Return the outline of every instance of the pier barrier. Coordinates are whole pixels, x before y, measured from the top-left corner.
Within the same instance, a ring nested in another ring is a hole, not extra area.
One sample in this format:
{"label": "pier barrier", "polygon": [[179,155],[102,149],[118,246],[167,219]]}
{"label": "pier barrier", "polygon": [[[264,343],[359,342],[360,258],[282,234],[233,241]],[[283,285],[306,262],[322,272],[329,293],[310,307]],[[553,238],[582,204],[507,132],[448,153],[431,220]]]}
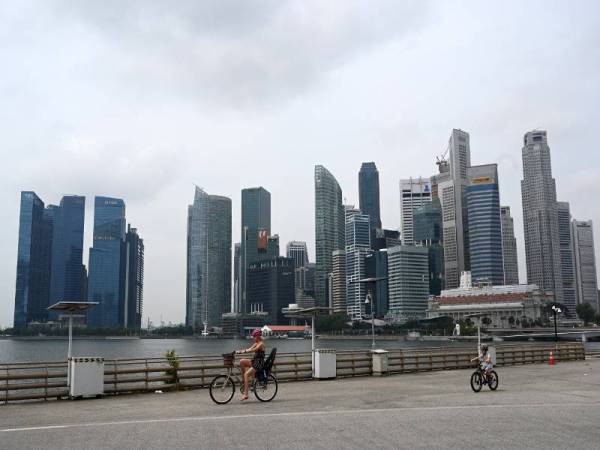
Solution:
{"label": "pier barrier", "polygon": [[[207,387],[213,377],[225,371],[221,355],[208,356],[181,356],[176,378],[170,371],[171,367],[166,358],[145,358],[105,360],[104,381],[104,395],[113,395],[129,393],[152,392],[159,390],[190,389]],[[67,398],[69,394],[67,382],[67,362],[40,362],[0,364],[0,403]],[[453,347],[431,347],[427,348],[391,349],[388,354],[388,374],[396,374],[427,371],[462,369],[474,367],[470,359],[476,356],[473,348]],[[550,350],[554,351],[554,356],[557,363],[585,359],[585,349],[582,343],[547,344],[500,345],[496,346],[497,366],[547,363]],[[311,352],[278,354],[273,371],[280,382],[312,380]],[[373,375],[372,355],[370,350],[337,350],[337,378]]]}

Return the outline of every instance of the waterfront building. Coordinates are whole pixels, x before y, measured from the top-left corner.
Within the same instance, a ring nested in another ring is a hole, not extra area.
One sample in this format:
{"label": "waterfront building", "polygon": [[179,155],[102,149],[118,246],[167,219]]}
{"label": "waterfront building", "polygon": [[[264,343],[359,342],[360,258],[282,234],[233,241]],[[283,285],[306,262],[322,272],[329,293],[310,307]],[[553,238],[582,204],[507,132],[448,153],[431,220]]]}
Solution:
{"label": "waterfront building", "polygon": [[546,303],[552,300],[552,296],[542,291],[535,285],[509,285],[493,286],[489,284],[472,284],[468,281],[458,288],[442,291],[440,295],[432,297],[428,305],[427,318],[450,317],[455,321],[464,320],[474,315],[482,315],[489,320],[488,328],[519,328],[524,325],[530,326],[542,319],[543,308]]}
{"label": "waterfront building", "polygon": [[370,219],[370,230],[382,229],[380,214],[380,197],[379,174],[378,170],[374,162],[363,162],[359,174],[359,207],[363,214],[368,215]]}
{"label": "waterfront building", "polygon": [[85,207],[85,196],[63,196],[59,207],[53,207],[53,226],[50,295],[49,305],[55,304],[60,301],[79,301],[86,300],[83,296],[84,292],[83,251]]}
{"label": "waterfront building", "polygon": [[555,181],[552,176],[550,150],[548,144],[546,131],[536,130],[524,134],[524,144],[522,149],[523,169],[523,178],[521,185],[525,247],[527,271],[527,283],[536,284],[542,291],[554,292],[554,297],[557,302],[563,302],[563,288],[557,206]]}
{"label": "waterfront building", "polygon": [[123,317],[122,304],[124,292],[124,268],[123,259],[126,221],[125,216],[125,204],[122,199],[99,196],[95,196],[94,217],[93,246],[89,252],[89,266],[88,301],[99,303],[88,311],[88,325],[94,327],[116,327],[121,326]]}
{"label": "waterfront building", "polygon": [[46,208],[43,201],[32,191],[25,191],[21,193],[20,206],[19,229],[15,295],[14,328],[25,328],[30,322],[45,322],[48,317],[46,309],[49,305],[51,266],[52,228],[52,210]]}
{"label": "waterfront building", "polygon": [[400,180],[400,214],[401,228],[400,232],[403,245],[413,245],[414,241],[413,236],[414,232],[413,221],[413,217],[415,209],[420,208],[431,202],[431,183],[429,179],[419,177]]}
{"label": "waterfront building", "polygon": [[428,248],[429,286],[429,295],[439,295],[444,285],[443,243],[442,228],[442,214],[439,199],[435,198],[432,202],[428,203],[414,211],[413,224],[414,222],[414,233],[413,237],[415,245]]}
{"label": "waterfront building", "polygon": [[566,307],[570,316],[574,316],[577,303],[577,290],[575,280],[574,252],[571,222],[570,206],[568,202],[557,202],[558,231],[561,262],[561,272],[563,284],[563,303]]}
{"label": "waterfront building", "polygon": [[328,279],[328,284],[330,292],[329,297],[331,300],[331,306],[333,313],[347,313],[346,300],[346,256],[344,250],[335,250],[332,255],[332,271]]}
{"label": "waterfront building", "polygon": [[188,208],[187,272],[186,307],[186,325],[192,327],[196,331],[201,331],[220,326],[223,313],[229,312],[231,304],[231,256],[232,208],[231,199],[223,196],[209,195],[203,190],[197,187],[195,191],[194,202]]}
{"label": "waterfront building", "polygon": [[[365,278],[388,278],[388,265],[387,248],[383,249],[371,252],[365,256]],[[388,280],[384,279],[374,283],[366,287],[371,289],[372,297],[372,304],[375,308],[375,317],[382,318],[388,313],[389,305],[389,299]]]}
{"label": "waterfront building", "polygon": [[346,274],[346,308],[348,316],[353,320],[361,320],[365,312],[365,302],[367,291],[367,285],[356,282],[365,278],[365,256],[371,252],[370,233],[370,217],[352,208],[346,208],[345,236],[346,244],[345,248],[346,262],[345,266]]}
{"label": "waterfront building", "polygon": [[282,309],[295,302],[294,259],[285,257],[276,257],[274,258],[251,263],[248,270],[248,307],[247,314],[251,314],[257,312],[267,312],[271,320],[270,323],[282,325],[288,322],[283,315]]}
{"label": "waterfront building", "polygon": [[[271,196],[269,192],[262,187],[255,187],[253,188],[242,189],[241,233],[241,266],[242,268],[240,276],[242,310],[246,310],[247,301],[246,276],[247,267],[252,263],[273,257],[275,241],[270,244],[269,239],[271,235]],[[277,241],[277,256],[279,255],[278,240]]]}
{"label": "waterfront building", "polygon": [[504,272],[502,254],[502,238],[500,212],[499,187],[497,168],[497,164],[488,164],[468,167],[467,171],[469,183],[466,188],[468,217],[469,247],[471,273],[474,280],[485,280],[494,285],[504,285]]}
{"label": "waterfront building", "polygon": [[593,225],[592,221],[586,221],[572,220],[572,231],[574,252],[575,272],[575,278],[577,289],[577,300],[579,304],[586,303],[590,304],[599,313],[600,309],[598,302],[597,287],[597,276],[595,260],[595,255],[593,231]]}
{"label": "waterfront building", "polygon": [[500,210],[502,239],[502,254],[504,274],[504,285],[514,285],[519,284],[517,246],[514,231],[514,223],[511,215],[509,206],[501,206]]}
{"label": "waterfront building", "polygon": [[470,141],[469,134],[461,130],[454,129],[450,137],[447,151],[449,155],[447,160],[445,155],[438,161],[439,173],[432,178],[432,193],[440,199],[442,210],[443,231],[444,241],[444,269],[445,287],[450,288],[458,287],[460,272],[470,269],[468,234],[468,218],[466,200],[466,187],[468,183],[468,177],[467,170],[470,165]]}
{"label": "waterfront building", "polygon": [[389,306],[386,318],[391,322],[398,323],[424,318],[429,294],[429,280],[428,249],[424,247],[410,246],[398,246],[387,249],[388,259],[388,274]]}
{"label": "waterfront building", "polygon": [[316,306],[326,306],[331,303],[328,294],[327,283],[329,274],[333,271],[333,251],[344,250],[345,242],[345,221],[344,208],[342,202],[342,191],[334,176],[324,166],[318,165],[315,168],[315,222],[316,252],[315,291]]}
{"label": "waterfront building", "polygon": [[125,288],[123,309],[124,315],[122,323],[124,327],[137,330],[141,329],[142,324],[143,306],[144,264],[144,244],[136,229],[128,225],[128,229],[125,238]]}

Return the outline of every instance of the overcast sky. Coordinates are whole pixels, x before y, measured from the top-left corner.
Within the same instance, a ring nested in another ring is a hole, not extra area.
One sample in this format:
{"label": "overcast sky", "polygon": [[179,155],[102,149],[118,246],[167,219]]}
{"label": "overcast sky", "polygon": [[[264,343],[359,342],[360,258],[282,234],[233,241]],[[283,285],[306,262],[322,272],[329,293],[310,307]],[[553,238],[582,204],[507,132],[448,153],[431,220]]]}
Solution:
{"label": "overcast sky", "polygon": [[185,314],[186,230],[187,205],[193,200],[194,182],[210,193],[232,197],[234,241],[239,241],[241,188],[262,185],[272,193],[272,229],[280,235],[283,250],[288,240],[306,240],[314,261],[314,164],[324,164],[337,178],[349,203],[358,203],[357,176],[362,161],[375,161],[380,171],[382,220],[385,228],[399,228],[399,178],[435,174],[435,156],[444,152],[452,127],[470,132],[472,164],[499,163],[501,203],[511,206],[517,232],[521,281],[525,282],[522,214],[520,194],[522,134],[537,127],[547,129],[559,200],[570,201],[573,217],[594,220],[598,237],[600,157],[596,133],[600,119],[600,3],[595,1],[486,2],[316,1],[52,1],[0,1],[0,326],[11,326],[13,316],[20,190],[33,190],[47,203],[58,203],[63,194],[86,195],[86,248],[91,245],[94,194],[124,198],[129,222],[137,227],[146,244],[144,320],[182,322]]}

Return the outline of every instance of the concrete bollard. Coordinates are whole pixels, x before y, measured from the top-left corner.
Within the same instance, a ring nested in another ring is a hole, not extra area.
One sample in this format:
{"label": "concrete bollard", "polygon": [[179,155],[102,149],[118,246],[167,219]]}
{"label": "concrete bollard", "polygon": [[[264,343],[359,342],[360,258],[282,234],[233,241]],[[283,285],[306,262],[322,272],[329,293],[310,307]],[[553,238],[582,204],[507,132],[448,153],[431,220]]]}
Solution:
{"label": "concrete bollard", "polygon": [[389,372],[388,365],[388,351],[381,349],[371,350],[372,358],[372,371],[374,376],[380,376],[385,375]]}

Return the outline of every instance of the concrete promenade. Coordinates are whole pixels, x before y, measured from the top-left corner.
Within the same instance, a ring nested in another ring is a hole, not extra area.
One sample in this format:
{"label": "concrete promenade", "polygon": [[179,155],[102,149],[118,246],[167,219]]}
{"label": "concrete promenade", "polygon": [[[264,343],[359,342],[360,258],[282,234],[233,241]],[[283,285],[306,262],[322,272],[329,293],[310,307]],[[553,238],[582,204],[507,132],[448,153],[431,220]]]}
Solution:
{"label": "concrete promenade", "polygon": [[500,387],[493,393],[486,387],[477,395],[469,387],[470,370],[462,370],[399,375],[381,378],[367,377],[327,381],[282,383],[276,398],[271,404],[263,404],[253,399],[241,405],[237,397],[228,405],[218,406],[212,403],[206,390],[161,394],[126,395],[98,400],[58,401],[0,406],[0,449],[66,448],[81,449],[104,448],[124,449],[173,448],[230,449],[370,449],[393,448],[458,448],[597,449],[600,442],[600,359],[563,363],[554,366],[538,365],[499,367]]}

